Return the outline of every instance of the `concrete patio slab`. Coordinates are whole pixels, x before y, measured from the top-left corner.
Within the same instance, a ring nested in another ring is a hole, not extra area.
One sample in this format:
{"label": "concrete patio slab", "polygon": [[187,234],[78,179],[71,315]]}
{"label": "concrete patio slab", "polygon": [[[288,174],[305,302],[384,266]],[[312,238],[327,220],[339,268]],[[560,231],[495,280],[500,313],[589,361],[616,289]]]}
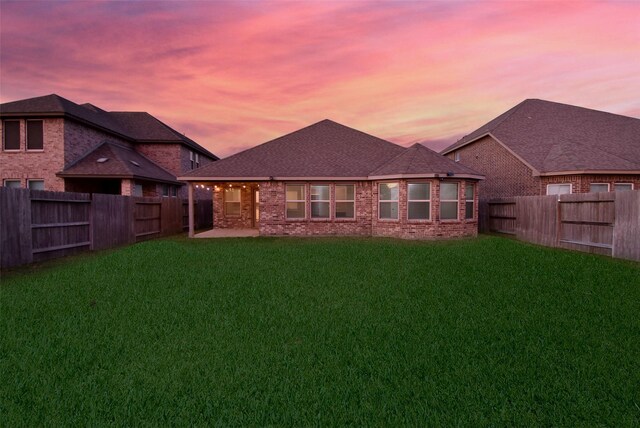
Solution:
{"label": "concrete patio slab", "polygon": [[258,229],[230,229],[222,228],[220,229],[214,229],[199,233],[195,234],[193,238],[222,238],[245,237],[256,237],[260,235]]}

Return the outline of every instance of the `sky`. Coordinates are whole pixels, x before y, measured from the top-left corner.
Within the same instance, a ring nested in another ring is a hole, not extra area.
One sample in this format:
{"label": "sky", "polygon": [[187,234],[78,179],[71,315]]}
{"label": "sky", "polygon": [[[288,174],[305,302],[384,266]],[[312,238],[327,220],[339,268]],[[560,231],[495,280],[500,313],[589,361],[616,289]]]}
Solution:
{"label": "sky", "polygon": [[88,102],[110,111],[147,111],[222,158],[326,118],[405,146],[418,142],[439,151],[525,99],[541,98],[640,118],[640,1],[250,1],[46,1],[0,1],[0,102],[5,102],[55,93],[80,104]]}

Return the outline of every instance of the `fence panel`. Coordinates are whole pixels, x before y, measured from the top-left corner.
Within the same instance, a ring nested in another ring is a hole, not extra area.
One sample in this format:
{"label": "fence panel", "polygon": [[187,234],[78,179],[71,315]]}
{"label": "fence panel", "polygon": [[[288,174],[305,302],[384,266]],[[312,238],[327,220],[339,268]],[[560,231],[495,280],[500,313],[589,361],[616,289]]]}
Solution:
{"label": "fence panel", "polygon": [[182,201],[175,198],[163,198],[161,202],[161,231],[162,235],[169,235],[182,232]]}
{"label": "fence panel", "polygon": [[65,193],[45,191],[38,191],[30,190],[31,208],[31,229],[33,261],[41,261],[73,254],[90,249],[91,241],[90,214],[91,202],[89,194],[79,193]]}
{"label": "fence panel", "polygon": [[545,246],[557,246],[557,196],[542,196],[531,198],[518,198],[516,204],[516,235],[519,239]]}
{"label": "fence panel", "polygon": [[93,243],[92,249],[98,250],[134,243],[135,237],[133,211],[133,201],[131,197],[115,195],[97,194],[93,194],[92,207],[92,221]]}
{"label": "fence panel", "polygon": [[611,255],[615,217],[615,193],[591,193],[589,194],[577,194],[561,195],[559,200],[560,216],[560,229],[558,233],[558,242],[560,247],[605,255]]}
{"label": "fence panel", "polygon": [[134,211],[135,233],[136,241],[144,240],[161,236],[161,204],[162,206],[161,198],[146,198],[136,197],[134,200]]}
{"label": "fence panel", "polygon": [[31,207],[30,194],[28,189],[11,189],[0,186],[0,268],[11,267],[33,262],[32,251],[31,222]]}
{"label": "fence panel", "polygon": [[615,257],[640,261],[640,191],[627,191],[625,192],[617,192],[615,201],[616,223],[613,236],[613,256]]}
{"label": "fence panel", "polygon": [[489,230],[495,232],[507,234],[516,234],[516,198],[504,198],[488,201],[489,217]]}

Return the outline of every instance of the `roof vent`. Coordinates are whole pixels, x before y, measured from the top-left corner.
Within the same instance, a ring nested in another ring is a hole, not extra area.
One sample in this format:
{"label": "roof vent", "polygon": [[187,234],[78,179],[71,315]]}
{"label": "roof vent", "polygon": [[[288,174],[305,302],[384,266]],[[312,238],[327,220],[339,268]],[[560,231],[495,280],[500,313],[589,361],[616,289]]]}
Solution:
{"label": "roof vent", "polygon": [[134,165],[138,167],[140,167],[140,164],[138,162],[131,160],[129,161]]}
{"label": "roof vent", "polygon": [[97,159],[97,163],[104,163],[108,161],[108,158],[104,157]]}

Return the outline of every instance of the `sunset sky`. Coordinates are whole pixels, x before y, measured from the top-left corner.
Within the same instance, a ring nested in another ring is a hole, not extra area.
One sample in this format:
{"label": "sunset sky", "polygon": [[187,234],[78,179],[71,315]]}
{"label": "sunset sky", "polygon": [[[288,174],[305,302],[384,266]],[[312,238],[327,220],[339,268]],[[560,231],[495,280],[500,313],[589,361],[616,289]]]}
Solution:
{"label": "sunset sky", "polygon": [[259,1],[61,2],[0,2],[0,102],[56,93],[77,103],[89,102],[107,110],[147,111],[222,157],[327,118],[404,145],[419,141],[438,151],[526,98],[542,98],[640,118],[640,1],[615,2],[577,1],[466,2],[424,1]]}

